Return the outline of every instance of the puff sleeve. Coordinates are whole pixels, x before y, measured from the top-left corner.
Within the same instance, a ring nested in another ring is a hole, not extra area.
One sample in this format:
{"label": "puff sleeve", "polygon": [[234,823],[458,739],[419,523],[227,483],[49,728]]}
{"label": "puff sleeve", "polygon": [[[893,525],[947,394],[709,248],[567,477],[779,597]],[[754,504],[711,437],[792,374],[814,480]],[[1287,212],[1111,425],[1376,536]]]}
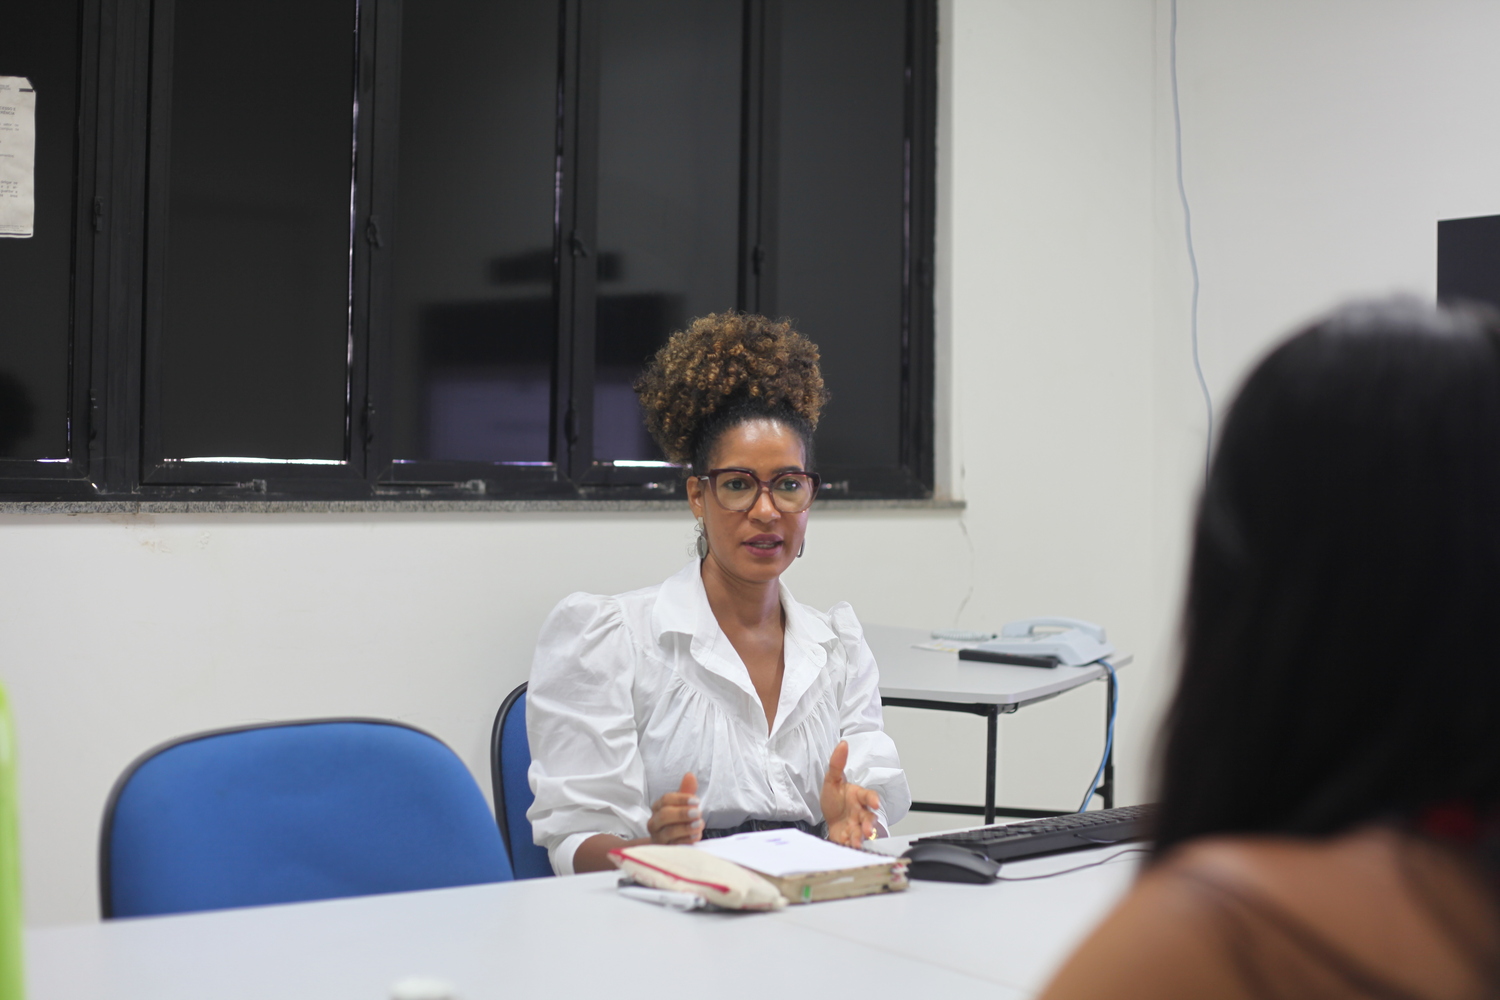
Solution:
{"label": "puff sleeve", "polygon": [[884,731],[877,665],[852,606],[841,602],[829,610],[830,623],[846,655],[847,671],[840,703],[840,737],[850,743],[846,773],[850,781],[878,792],[881,800],[882,835],[888,833],[890,826],[904,817],[910,809],[911,796],[894,741]]}
{"label": "puff sleeve", "polygon": [[650,812],[633,708],[632,690],[637,646],[615,598],[576,593],[563,600],[546,619],[539,636],[528,687],[526,721],[532,756],[528,777],[535,799],[527,814],[536,844],[546,848],[554,870],[560,875],[573,874],[572,860],[578,846],[594,834],[609,833],[628,839],[646,836]]}

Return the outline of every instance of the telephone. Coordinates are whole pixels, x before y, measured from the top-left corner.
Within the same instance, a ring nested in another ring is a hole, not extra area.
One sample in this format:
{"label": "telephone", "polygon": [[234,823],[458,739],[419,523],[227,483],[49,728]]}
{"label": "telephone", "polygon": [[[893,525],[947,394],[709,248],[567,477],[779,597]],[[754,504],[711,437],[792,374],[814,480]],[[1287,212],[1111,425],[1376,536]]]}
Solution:
{"label": "telephone", "polygon": [[1092,623],[1067,617],[1039,617],[1004,624],[998,638],[958,652],[961,659],[1050,668],[1060,665],[1076,666],[1091,663],[1113,654],[1114,648],[1106,639],[1105,628]]}

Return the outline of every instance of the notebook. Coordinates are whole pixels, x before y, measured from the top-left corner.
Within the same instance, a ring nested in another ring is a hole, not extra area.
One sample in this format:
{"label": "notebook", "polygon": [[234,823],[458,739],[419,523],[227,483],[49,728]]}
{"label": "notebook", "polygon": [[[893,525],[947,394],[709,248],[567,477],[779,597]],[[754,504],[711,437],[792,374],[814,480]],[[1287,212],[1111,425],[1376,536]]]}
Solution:
{"label": "notebook", "polygon": [[905,860],[841,846],[794,829],[751,832],[702,841],[697,848],[756,872],[775,885],[790,902],[803,903],[903,890],[908,886]]}

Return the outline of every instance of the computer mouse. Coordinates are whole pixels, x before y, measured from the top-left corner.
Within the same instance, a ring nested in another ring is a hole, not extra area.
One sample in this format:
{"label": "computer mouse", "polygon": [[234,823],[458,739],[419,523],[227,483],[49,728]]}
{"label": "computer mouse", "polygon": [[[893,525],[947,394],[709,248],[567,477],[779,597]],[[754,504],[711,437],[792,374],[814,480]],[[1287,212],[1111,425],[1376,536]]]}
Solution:
{"label": "computer mouse", "polygon": [[915,844],[901,856],[909,860],[908,876],[913,879],[973,883],[993,882],[1000,865],[989,857],[953,844],[937,842]]}

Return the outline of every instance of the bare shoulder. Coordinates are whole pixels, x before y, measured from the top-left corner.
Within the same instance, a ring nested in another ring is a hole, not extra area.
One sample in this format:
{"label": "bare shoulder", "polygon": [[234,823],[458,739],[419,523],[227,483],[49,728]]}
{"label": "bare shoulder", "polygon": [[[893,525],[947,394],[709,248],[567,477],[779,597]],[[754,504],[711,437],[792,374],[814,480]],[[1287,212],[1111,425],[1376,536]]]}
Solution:
{"label": "bare shoulder", "polygon": [[1333,838],[1323,839],[1283,836],[1220,836],[1194,841],[1173,852],[1159,867],[1162,872],[1173,875],[1201,875],[1217,877],[1231,883],[1267,889],[1303,883],[1309,877],[1319,882],[1367,879],[1377,871],[1388,869],[1400,842],[1396,834],[1384,829],[1374,827]]}
{"label": "bare shoulder", "polygon": [[1493,924],[1493,904],[1472,864],[1450,850],[1387,826],[1371,825],[1335,836],[1323,838],[1279,837],[1228,837],[1207,839],[1183,847],[1164,862],[1164,871],[1210,879],[1218,885],[1250,892],[1313,924],[1372,934],[1378,928],[1407,923],[1406,934],[1431,924],[1431,907],[1422,903],[1438,899],[1444,908],[1463,912],[1468,920]]}
{"label": "bare shoulder", "polygon": [[1249,836],[1207,838],[1183,846],[1149,868],[1126,899],[1071,959],[1045,996],[1050,1000],[1105,996],[1249,996],[1232,942],[1256,939],[1261,954],[1291,933],[1299,947],[1314,938],[1322,955],[1338,955],[1344,967],[1361,969],[1371,978],[1435,997],[1468,995],[1477,984],[1471,957],[1457,950],[1442,921],[1435,919],[1434,906],[1494,940],[1496,925],[1493,904],[1465,862],[1445,850],[1386,827],[1373,826],[1328,838]]}
{"label": "bare shoulder", "polygon": [[1131,1000],[1150,997],[1171,1000],[1209,996],[1231,1000],[1249,996],[1226,958],[1215,908],[1191,882],[1180,877],[1171,859],[1146,870],[1126,898],[1076,951],[1043,994],[1044,1000],[1078,1000],[1107,997]]}

